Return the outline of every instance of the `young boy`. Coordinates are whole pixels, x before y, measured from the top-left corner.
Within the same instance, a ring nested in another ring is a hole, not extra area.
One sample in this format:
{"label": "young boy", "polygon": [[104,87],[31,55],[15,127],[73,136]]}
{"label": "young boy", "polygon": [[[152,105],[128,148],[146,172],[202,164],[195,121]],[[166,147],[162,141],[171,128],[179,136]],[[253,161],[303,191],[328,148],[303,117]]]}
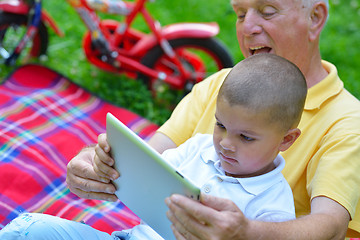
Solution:
{"label": "young boy", "polygon": [[[307,91],[306,83],[302,74],[295,65],[275,55],[264,54],[251,57],[237,64],[230,72],[219,91],[215,115],[216,121],[213,135],[203,134],[196,135],[177,148],[168,150],[163,153],[163,157],[176,167],[178,171],[198,185],[204,194],[211,194],[233,200],[248,218],[265,221],[284,221],[295,218],[292,192],[281,172],[285,164],[284,160],[278,153],[289,148],[300,134],[300,130],[296,127],[300,120],[303,109]],[[135,227],[131,230],[132,235],[144,237]],[[141,226],[137,228],[145,228]]]}
{"label": "young boy", "polygon": [[[248,58],[239,63],[230,71],[218,93],[217,103],[215,115],[216,122],[213,135],[205,134],[198,134],[177,148],[168,150],[163,153],[163,157],[176,167],[178,171],[191,180],[201,188],[203,194],[210,194],[231,199],[248,218],[263,221],[284,221],[295,218],[294,204],[291,190],[281,172],[286,162],[278,153],[289,148],[300,135],[300,130],[296,127],[300,120],[307,92],[307,86],[303,75],[295,65],[278,56],[270,54],[260,54]],[[108,239],[162,239],[149,227],[143,223],[131,229],[113,233]],[[100,176],[106,176],[105,172],[98,169],[107,169],[106,163],[108,156],[108,143],[100,138],[97,153],[98,160],[94,167]],[[89,229],[83,239],[91,240],[100,232],[86,225]],[[51,224],[51,220],[47,219],[44,230]],[[49,231],[40,231],[42,236]],[[66,225],[72,224],[70,220]],[[70,236],[76,235],[68,232]],[[33,236],[37,235],[32,231]]]}

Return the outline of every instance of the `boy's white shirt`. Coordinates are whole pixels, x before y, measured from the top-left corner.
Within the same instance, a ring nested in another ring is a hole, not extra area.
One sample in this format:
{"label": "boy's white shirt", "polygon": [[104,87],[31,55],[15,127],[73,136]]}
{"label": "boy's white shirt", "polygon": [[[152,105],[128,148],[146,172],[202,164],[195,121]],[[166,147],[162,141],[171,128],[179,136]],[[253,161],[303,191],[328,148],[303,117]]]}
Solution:
{"label": "boy's white shirt", "polygon": [[[276,167],[273,171],[259,176],[247,178],[235,178],[226,176],[224,171],[221,167],[220,162],[214,148],[212,135],[206,134],[197,134],[178,147],[164,152],[162,156],[170,163],[183,175],[200,188],[203,193],[230,199],[237,205],[247,218],[256,220],[277,222],[295,219],[295,211],[292,192],[290,187],[283,176],[281,172],[285,165],[285,161],[279,154],[274,161]],[[131,233],[135,239],[163,239],[144,223],[125,231]]]}

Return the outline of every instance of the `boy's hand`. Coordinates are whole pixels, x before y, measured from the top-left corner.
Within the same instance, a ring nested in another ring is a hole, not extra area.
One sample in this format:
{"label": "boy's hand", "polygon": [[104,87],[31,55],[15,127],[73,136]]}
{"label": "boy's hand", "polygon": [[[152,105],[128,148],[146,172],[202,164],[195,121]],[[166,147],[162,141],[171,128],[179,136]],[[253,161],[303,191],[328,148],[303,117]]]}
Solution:
{"label": "boy's hand", "polygon": [[110,147],[107,141],[106,135],[105,133],[98,135],[98,143],[95,147],[95,154],[93,164],[94,171],[101,177],[110,180],[108,181],[117,179],[120,175],[113,167],[114,163],[114,161],[110,155]]}

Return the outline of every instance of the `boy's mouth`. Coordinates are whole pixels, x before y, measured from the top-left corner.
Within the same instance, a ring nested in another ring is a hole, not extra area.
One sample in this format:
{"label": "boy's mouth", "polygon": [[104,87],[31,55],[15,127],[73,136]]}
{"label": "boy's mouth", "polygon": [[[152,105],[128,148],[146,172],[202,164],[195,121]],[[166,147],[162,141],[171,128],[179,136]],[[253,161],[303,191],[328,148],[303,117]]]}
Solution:
{"label": "boy's mouth", "polygon": [[226,156],[226,155],[221,152],[219,152],[220,158],[224,161],[231,163],[233,163],[237,162],[237,160],[231,157]]}

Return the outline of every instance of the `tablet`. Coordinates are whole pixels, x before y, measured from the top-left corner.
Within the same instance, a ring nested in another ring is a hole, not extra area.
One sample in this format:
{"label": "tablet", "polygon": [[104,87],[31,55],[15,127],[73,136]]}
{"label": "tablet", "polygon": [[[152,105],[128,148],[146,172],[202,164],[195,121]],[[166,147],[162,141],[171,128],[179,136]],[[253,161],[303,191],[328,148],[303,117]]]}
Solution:
{"label": "tablet", "polygon": [[115,168],[119,171],[121,176],[113,182],[117,190],[115,194],[122,202],[161,236],[166,240],[175,238],[170,227],[171,223],[166,216],[168,208],[163,200],[175,193],[182,194],[194,199],[199,200],[200,194],[200,189],[194,185],[191,181],[185,178],[165,160],[143,140],[131,130],[110,113],[108,113],[106,119],[106,126],[107,140],[111,148],[111,152],[112,156],[115,161]]}

